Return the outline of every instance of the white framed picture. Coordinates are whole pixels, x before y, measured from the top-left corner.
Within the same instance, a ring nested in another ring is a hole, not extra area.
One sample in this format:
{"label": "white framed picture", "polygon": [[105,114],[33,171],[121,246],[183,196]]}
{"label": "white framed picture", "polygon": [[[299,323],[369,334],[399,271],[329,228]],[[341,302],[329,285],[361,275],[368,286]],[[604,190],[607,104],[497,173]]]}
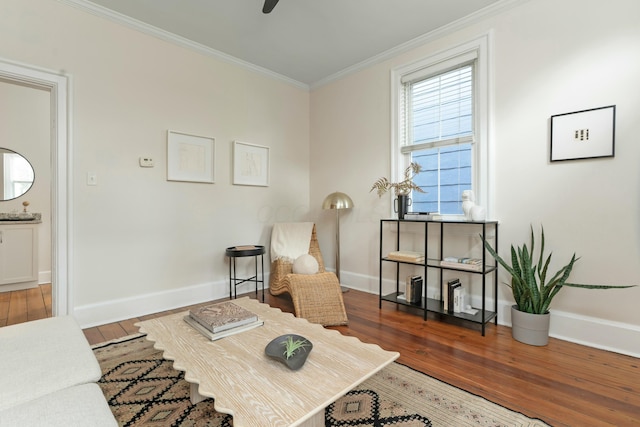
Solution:
{"label": "white framed picture", "polygon": [[269,147],[262,146],[238,141],[234,141],[233,152],[233,184],[238,185],[261,186],[269,186]]}
{"label": "white framed picture", "polygon": [[585,159],[603,157],[614,157],[615,139],[615,105],[551,116],[550,162],[570,160]]}
{"label": "white framed picture", "polygon": [[172,181],[180,181],[204,183],[215,183],[215,138],[198,136],[185,133],[167,130],[167,180]]}

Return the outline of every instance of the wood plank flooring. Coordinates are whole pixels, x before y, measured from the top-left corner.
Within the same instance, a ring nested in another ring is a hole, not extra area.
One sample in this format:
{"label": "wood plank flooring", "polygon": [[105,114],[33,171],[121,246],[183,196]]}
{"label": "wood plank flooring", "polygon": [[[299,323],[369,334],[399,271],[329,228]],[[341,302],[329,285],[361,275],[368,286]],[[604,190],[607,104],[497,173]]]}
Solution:
{"label": "wood plank flooring", "polygon": [[44,284],[34,288],[19,291],[5,292],[0,292],[0,326],[5,326],[48,317],[52,316],[51,305],[51,284]]}
{"label": "wood plank flooring", "polygon": [[[453,385],[534,418],[539,418],[554,426],[640,426],[640,359],[583,346],[552,338],[547,347],[533,347],[516,342],[511,337],[509,328],[490,324],[484,337],[476,330],[449,324],[431,318],[424,323],[422,317],[387,302],[378,310],[378,296],[351,290],[343,295],[350,322],[348,326],[334,327],[341,332],[401,353],[399,362]],[[183,308],[85,329],[86,338],[93,344],[137,333],[136,322],[189,309]],[[0,294],[0,325],[11,324],[17,319],[30,319],[42,312],[34,302],[30,314],[19,315],[18,310],[10,307],[14,302],[21,307],[30,307],[26,293],[15,298]],[[293,307],[290,298],[286,295],[275,297],[267,293],[264,300],[271,305],[292,313]],[[46,301],[46,287],[40,299]]]}

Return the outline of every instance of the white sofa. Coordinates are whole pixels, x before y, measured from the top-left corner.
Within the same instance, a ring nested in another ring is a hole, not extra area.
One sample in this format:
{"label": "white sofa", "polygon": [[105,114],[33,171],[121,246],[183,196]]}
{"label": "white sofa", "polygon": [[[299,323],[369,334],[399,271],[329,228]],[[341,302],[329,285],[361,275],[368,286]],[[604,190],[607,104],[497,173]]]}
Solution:
{"label": "white sofa", "polygon": [[75,320],[69,316],[60,316],[0,328],[0,426],[74,426],[113,427],[118,425],[112,414],[100,388],[96,383],[101,377],[100,367],[81,329]]}

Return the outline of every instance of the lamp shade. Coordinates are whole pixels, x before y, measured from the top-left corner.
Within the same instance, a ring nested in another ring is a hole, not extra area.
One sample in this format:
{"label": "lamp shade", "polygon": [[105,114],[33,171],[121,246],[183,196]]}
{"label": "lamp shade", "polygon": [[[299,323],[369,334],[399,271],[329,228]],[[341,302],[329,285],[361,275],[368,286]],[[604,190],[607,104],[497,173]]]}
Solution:
{"label": "lamp shade", "polygon": [[348,209],[354,206],[352,199],[344,193],[340,192],[335,192],[328,195],[324,200],[322,206],[323,209]]}

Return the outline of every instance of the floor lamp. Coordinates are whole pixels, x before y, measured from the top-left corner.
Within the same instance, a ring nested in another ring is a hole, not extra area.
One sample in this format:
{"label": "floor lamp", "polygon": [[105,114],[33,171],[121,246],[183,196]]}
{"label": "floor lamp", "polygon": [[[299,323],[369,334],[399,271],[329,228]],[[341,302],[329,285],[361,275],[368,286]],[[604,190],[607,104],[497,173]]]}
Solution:
{"label": "floor lamp", "polygon": [[[323,209],[334,209],[336,213],[336,275],[340,283],[340,221],[339,223],[340,215],[340,210],[353,208],[354,205],[352,199],[344,193],[340,192],[335,192],[328,195],[324,200],[322,206]],[[346,292],[348,289],[341,286],[342,291]]]}

